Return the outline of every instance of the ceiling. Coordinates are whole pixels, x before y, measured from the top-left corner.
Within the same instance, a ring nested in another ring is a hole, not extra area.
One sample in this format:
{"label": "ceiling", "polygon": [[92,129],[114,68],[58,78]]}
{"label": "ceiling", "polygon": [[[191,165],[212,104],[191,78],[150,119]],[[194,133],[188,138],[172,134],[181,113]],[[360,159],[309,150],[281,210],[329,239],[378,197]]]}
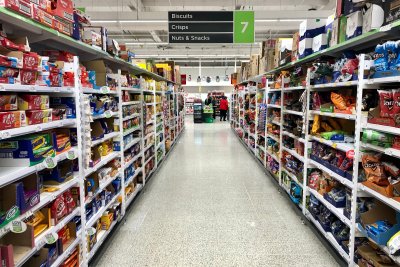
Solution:
{"label": "ceiling", "polygon": [[[85,7],[92,20],[94,25],[105,26],[108,30],[109,37],[125,43],[138,57],[153,58],[183,59],[190,58],[188,65],[197,65],[200,57],[205,65],[233,65],[235,60],[246,59],[253,53],[258,53],[261,41],[271,38],[291,36],[298,28],[301,20],[307,18],[326,18],[334,12],[336,0],[255,0],[249,1],[227,0],[115,0],[75,0],[76,7]],[[236,44],[168,44],[168,11],[220,11],[223,10],[255,10],[255,44],[240,45]]]}

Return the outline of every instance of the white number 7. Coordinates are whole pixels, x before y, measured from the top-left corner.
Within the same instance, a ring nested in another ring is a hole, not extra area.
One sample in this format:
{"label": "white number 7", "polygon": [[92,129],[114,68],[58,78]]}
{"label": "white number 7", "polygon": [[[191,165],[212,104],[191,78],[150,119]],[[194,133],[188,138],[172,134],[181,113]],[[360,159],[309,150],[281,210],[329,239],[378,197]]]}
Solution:
{"label": "white number 7", "polygon": [[245,32],[248,26],[249,22],[241,22],[242,26],[243,24],[242,33],[244,33]]}

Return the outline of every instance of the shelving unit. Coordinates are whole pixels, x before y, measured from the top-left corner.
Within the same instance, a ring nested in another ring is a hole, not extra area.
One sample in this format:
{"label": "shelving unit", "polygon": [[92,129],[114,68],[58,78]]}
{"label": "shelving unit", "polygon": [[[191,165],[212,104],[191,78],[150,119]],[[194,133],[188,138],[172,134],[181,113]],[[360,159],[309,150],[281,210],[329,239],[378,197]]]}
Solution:
{"label": "shelving unit", "polygon": [[[335,254],[349,266],[358,266],[353,261],[356,247],[355,238],[360,236],[367,237],[359,230],[356,221],[357,213],[357,199],[361,197],[373,198],[400,213],[400,205],[396,198],[390,198],[359,182],[359,174],[362,167],[360,163],[364,150],[382,154],[395,160],[400,158],[400,150],[393,148],[385,148],[372,144],[360,142],[363,130],[373,130],[383,133],[391,134],[397,137],[400,135],[400,128],[368,123],[365,113],[362,109],[362,100],[364,91],[392,88],[398,86],[399,76],[370,79],[364,77],[368,67],[365,55],[359,54],[358,80],[312,85],[309,71],[304,86],[281,87],[277,89],[271,89],[269,85],[274,82],[282,70],[289,70],[295,67],[301,66],[324,57],[339,57],[341,53],[347,49],[364,52],[368,50],[372,51],[376,44],[386,39],[396,40],[400,24],[400,20],[389,25],[365,34],[335,46],[270,71],[264,74],[253,77],[237,85],[233,93],[239,96],[255,86],[260,86],[263,78],[267,78],[266,94],[276,93],[285,95],[298,91],[306,91],[306,100],[303,106],[303,111],[293,110],[287,107],[282,101],[281,105],[274,103],[268,105],[268,110],[282,110],[281,118],[286,115],[297,116],[303,118],[304,125],[302,135],[296,135],[287,130],[285,122],[281,121],[282,128],[279,135],[274,135],[266,131],[265,136],[281,143],[280,156],[273,160],[280,160],[279,175],[279,185],[286,192],[291,193],[287,185],[282,183],[282,173],[303,188],[302,195],[303,199],[301,207],[303,216],[307,218],[336,253]],[[344,208],[338,208],[326,200],[324,196],[309,186],[308,181],[308,170],[316,170],[321,170],[337,182],[350,193],[350,214],[344,215]],[[347,89],[354,90],[356,105],[352,114],[322,112],[318,110],[312,110],[310,95],[316,92],[328,92]],[[342,245],[335,238],[332,233],[325,231],[319,221],[311,215],[307,205],[308,199],[312,195],[338,219],[348,226],[350,234],[347,254]],[[327,140],[322,138],[318,135],[312,135],[309,129],[316,115],[326,118],[341,119],[350,125],[354,125],[352,132],[354,136],[354,142],[346,143]],[[354,165],[346,177],[333,170],[329,166],[316,161],[310,154],[312,142],[325,145],[331,148],[354,156]],[[282,152],[286,152],[305,164],[302,177],[293,175],[283,164]],[[283,146],[282,137],[294,139],[304,144],[304,156],[288,148]],[[264,162],[257,151],[264,151],[267,156],[273,154],[265,147],[258,146],[255,152],[248,150],[254,157],[256,161]],[[231,122],[231,127],[239,134],[241,128],[245,134],[246,130],[242,123]],[[378,245],[384,252],[398,264],[400,263],[397,256],[390,254],[386,246]],[[241,142],[246,142],[249,135],[243,134],[243,136],[237,134]],[[236,111],[241,114],[243,107],[239,104]],[[278,121],[274,121],[270,124],[279,127]],[[271,171],[263,164],[267,172]],[[372,238],[368,238],[371,242],[375,243]],[[270,98],[267,96],[267,105]],[[299,203],[293,203],[297,207]],[[236,101],[233,96],[232,101]],[[272,177],[277,178],[272,173]]]}
{"label": "shelving unit", "polygon": [[[78,266],[87,266],[114,228],[125,215],[127,209],[146,184],[146,180],[161,166],[161,161],[168,155],[184,129],[184,111],[178,107],[178,98],[181,94],[179,84],[80,42],[4,8],[0,6],[0,21],[16,34],[22,34],[35,41],[34,48],[40,50],[55,48],[76,54],[72,63],[75,86],[53,87],[13,84],[0,84],[0,91],[17,94],[24,93],[49,95],[50,98],[69,98],[74,105],[75,116],[19,128],[0,130],[0,141],[9,141],[32,134],[41,134],[47,131],[55,131],[61,129],[68,129],[76,133],[76,144],[53,156],[46,157],[43,162],[30,166],[22,163],[14,166],[0,167],[0,190],[5,190],[27,177],[33,180],[38,174],[68,162],[74,165],[74,171],[70,178],[58,184],[45,184],[37,194],[37,203],[25,211],[20,211],[16,205],[9,211],[10,220],[0,225],[0,239],[14,232],[11,226],[17,223],[28,224],[30,218],[68,192],[74,192],[76,206],[58,221],[51,225],[32,240],[33,247],[14,247],[15,256],[14,261],[15,266],[29,266],[29,260],[49,242],[46,237],[50,234],[56,234],[65,227],[78,220],[81,228],[71,231],[71,239],[63,245],[63,251],[50,266],[60,266],[78,249],[79,259]],[[116,86],[103,86],[97,90],[82,86],[80,78],[80,64],[97,59],[103,60],[118,78]],[[147,106],[154,109],[152,136],[158,138],[168,131],[169,146],[167,150],[164,137],[157,140],[157,144],[152,145],[162,152],[162,157],[156,157],[156,150],[150,159],[156,159],[154,168],[146,171],[144,149],[145,145],[143,137],[147,120],[145,119]],[[97,113],[90,109],[89,102],[98,96],[108,98],[115,104],[112,109]],[[110,209],[119,209],[120,215],[107,228],[92,232],[97,226],[98,220]],[[123,86],[122,76],[127,74],[135,75],[141,80],[138,88]],[[100,135],[93,125],[105,121],[111,125],[107,133]],[[125,115],[123,109],[133,106],[139,107],[136,113]],[[125,122],[138,119],[139,124],[124,130]],[[100,172],[106,168],[111,168],[113,175],[108,173],[100,180]],[[145,95],[154,95],[153,101],[147,105],[145,101]],[[160,101],[164,98],[168,98],[168,106],[164,106]],[[156,131],[156,124],[162,128],[161,135]],[[90,241],[93,234],[97,236],[96,243]],[[152,79],[150,85],[144,77]],[[4,166],[7,160],[0,159]],[[98,201],[100,195],[106,199]],[[34,228],[28,225],[28,232]],[[171,122],[166,131],[165,125]],[[94,201],[98,207],[93,209]],[[136,146],[141,147],[136,152]],[[119,184],[118,188],[112,185]],[[128,94],[132,99],[127,99]]]}

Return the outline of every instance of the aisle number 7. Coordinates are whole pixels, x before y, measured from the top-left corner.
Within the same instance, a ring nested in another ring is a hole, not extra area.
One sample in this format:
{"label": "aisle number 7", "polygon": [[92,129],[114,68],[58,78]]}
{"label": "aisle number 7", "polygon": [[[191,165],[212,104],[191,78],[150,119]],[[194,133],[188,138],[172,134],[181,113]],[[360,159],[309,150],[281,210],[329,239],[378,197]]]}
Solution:
{"label": "aisle number 7", "polygon": [[234,11],[234,43],[254,43],[254,36],[255,38],[254,29],[254,11]]}

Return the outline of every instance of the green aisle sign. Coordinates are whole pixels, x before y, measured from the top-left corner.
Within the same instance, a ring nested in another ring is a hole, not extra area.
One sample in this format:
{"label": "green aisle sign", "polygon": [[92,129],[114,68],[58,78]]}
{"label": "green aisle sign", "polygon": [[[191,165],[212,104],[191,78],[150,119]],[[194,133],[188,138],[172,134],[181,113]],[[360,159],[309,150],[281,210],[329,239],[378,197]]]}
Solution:
{"label": "green aisle sign", "polygon": [[254,28],[254,11],[234,11],[234,43],[254,43],[255,39]]}

